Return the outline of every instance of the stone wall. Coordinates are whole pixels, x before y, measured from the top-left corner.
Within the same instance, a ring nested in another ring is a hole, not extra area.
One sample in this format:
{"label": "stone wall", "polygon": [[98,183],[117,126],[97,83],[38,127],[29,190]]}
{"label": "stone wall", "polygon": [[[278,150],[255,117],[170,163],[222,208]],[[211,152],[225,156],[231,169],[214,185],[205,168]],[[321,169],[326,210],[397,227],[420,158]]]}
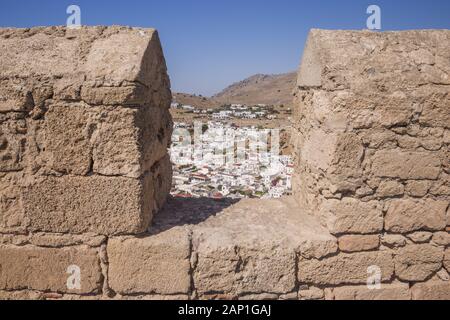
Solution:
{"label": "stone wall", "polygon": [[146,232],[154,214],[162,207],[170,190],[172,174],[167,150],[171,136],[172,123],[169,111],[171,92],[164,59],[157,32],[151,29],[135,29],[120,27],[84,27],[78,30],[52,27],[27,29],[0,29],[0,290],[10,291],[27,289],[40,290],[44,292],[71,292],[66,285],[68,268],[73,264],[81,268],[82,280],[80,294],[91,294],[101,292],[105,276],[104,253],[107,236],[140,234]]}
{"label": "stone wall", "polygon": [[[208,199],[169,199],[161,211],[170,187],[171,167],[166,151],[172,128],[168,107],[170,102],[169,80],[157,34],[154,30],[98,27],[69,30],[62,28],[40,28],[24,30],[0,29],[0,157],[0,299],[303,299],[450,299],[449,170],[450,31],[420,31],[385,33],[313,30],[308,41],[298,79],[294,139],[297,155],[294,197],[270,200],[246,199],[239,202]],[[381,281],[381,287],[372,289],[366,286],[371,279]]]}
{"label": "stone wall", "polygon": [[[448,260],[450,241],[450,147],[450,31],[365,32],[311,30],[299,73],[295,95],[294,140],[297,161],[294,182],[294,194],[302,209],[314,216],[338,239],[340,253],[334,258],[300,264],[299,272],[302,279],[323,285],[351,284],[355,275],[366,270],[339,270],[339,264],[371,260],[387,274],[385,282],[402,281],[402,285],[414,287],[416,292],[432,294],[427,285],[438,277],[449,279],[443,264],[445,251]],[[339,296],[371,297],[377,293],[362,294],[359,289],[343,288],[336,290]],[[450,283],[443,285],[450,293]]]}

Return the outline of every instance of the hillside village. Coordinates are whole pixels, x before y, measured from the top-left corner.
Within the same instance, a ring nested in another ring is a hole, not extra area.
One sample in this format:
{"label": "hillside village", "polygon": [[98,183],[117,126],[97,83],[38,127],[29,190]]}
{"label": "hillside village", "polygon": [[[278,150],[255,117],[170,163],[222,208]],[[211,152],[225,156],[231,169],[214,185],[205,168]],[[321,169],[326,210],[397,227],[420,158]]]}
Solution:
{"label": "hillside village", "polygon": [[216,108],[210,108],[202,109],[191,105],[187,105],[175,102],[171,106],[172,109],[182,111],[186,114],[190,114],[194,115],[194,119],[197,119],[201,117],[206,117],[212,120],[221,120],[244,119],[260,119],[274,120],[287,115],[292,115],[292,111],[290,107],[278,106],[285,110],[279,111],[276,107],[263,104],[250,105],[236,104],[226,104]]}
{"label": "hillside village", "polygon": [[[260,111],[261,106],[256,109],[241,105],[232,105],[229,109],[211,113],[212,118],[218,120],[205,123],[198,128],[191,124],[179,122],[175,123],[175,128],[172,140],[171,155],[174,174],[171,194],[175,197],[205,197],[218,199],[227,198],[278,198],[291,193],[291,178],[293,171],[292,157],[287,155],[279,155],[278,147],[272,148],[272,143],[279,143],[271,133],[269,129],[263,129],[255,127],[239,127],[220,120],[228,119],[229,117],[264,116],[270,116],[270,113]],[[184,140],[180,134],[184,132],[200,140],[193,143],[179,142]]]}

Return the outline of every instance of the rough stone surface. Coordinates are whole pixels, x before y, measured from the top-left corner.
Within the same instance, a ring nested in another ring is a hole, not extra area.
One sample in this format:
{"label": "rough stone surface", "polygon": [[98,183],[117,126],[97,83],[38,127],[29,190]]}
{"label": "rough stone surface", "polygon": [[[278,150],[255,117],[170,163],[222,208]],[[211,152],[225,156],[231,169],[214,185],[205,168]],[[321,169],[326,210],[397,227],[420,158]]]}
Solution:
{"label": "rough stone surface", "polygon": [[408,179],[415,180],[428,179],[433,180],[438,178],[440,172],[441,164],[439,158],[432,154],[421,152],[404,152],[400,150],[383,150],[378,152],[374,155],[373,162],[373,170],[376,176],[384,178],[393,178]]}
{"label": "rough stone surface", "polygon": [[380,206],[374,201],[367,203],[355,199],[347,198],[341,201],[335,200],[329,200],[324,203],[321,216],[322,216],[330,232],[334,234],[351,233],[359,233],[363,234],[380,232],[383,227],[383,215]]}
{"label": "rough stone surface", "polygon": [[385,282],[389,281],[393,275],[394,271],[394,263],[392,257],[392,253],[387,251],[376,251],[374,252],[368,252],[349,254],[342,254],[321,260],[311,259],[313,260],[300,259],[298,267],[298,278],[301,283],[306,283],[318,285],[362,284],[367,283],[368,273],[368,268],[375,265],[381,269],[381,280]]}
{"label": "rough stone surface", "polygon": [[324,292],[322,289],[315,287],[308,287],[310,288],[301,289],[299,290],[298,295],[299,300],[321,300],[325,298]]}
{"label": "rough stone surface", "polygon": [[446,221],[446,210],[448,205],[448,201],[437,201],[428,199],[428,200],[419,201],[409,200],[393,200],[389,203],[389,207],[385,219],[385,226],[386,230],[397,233],[404,233],[422,230],[435,231],[440,231],[445,229]]}
{"label": "rough stone surface", "polygon": [[296,282],[296,268],[295,263],[297,255],[319,258],[333,253],[337,251],[336,239],[312,219],[297,210],[295,201],[288,199],[281,200],[242,200],[237,204],[225,210],[221,214],[202,223],[193,229],[193,248],[196,258],[194,273],[194,285],[200,295],[211,293],[221,293],[239,296],[250,293],[267,293],[284,294],[294,291]]}
{"label": "rough stone surface", "polygon": [[401,235],[398,235],[384,234],[381,239],[381,243],[386,246],[392,248],[404,247],[407,243],[407,238]]}
{"label": "rough stone surface", "polygon": [[339,249],[344,252],[351,252],[366,251],[373,250],[378,248],[380,244],[380,236],[376,235],[346,235],[339,238]]}
{"label": "rough stone surface", "polygon": [[92,232],[108,235],[112,234],[135,233],[143,233],[147,228],[150,221],[151,208],[143,207],[140,199],[145,193],[146,182],[128,178],[118,177],[104,177],[98,176],[84,177],[68,176],[66,177],[49,177],[28,187],[24,194],[23,199],[26,215],[30,221],[30,230],[36,231],[66,233],[67,232],[77,233]]}
{"label": "rough stone surface", "polygon": [[395,272],[399,279],[405,281],[424,281],[436,272],[441,268],[444,255],[444,252],[442,248],[438,248],[428,244],[424,244],[420,245],[410,245],[400,249],[398,251],[395,255]]}
{"label": "rough stone surface", "polygon": [[434,234],[432,238],[431,243],[440,246],[450,246],[450,234],[447,232],[438,232]]}
{"label": "rough stone surface", "polygon": [[369,289],[367,285],[361,286],[347,286],[333,289],[335,300],[411,300],[411,294],[409,290],[409,285],[406,283],[394,283],[392,284],[381,284],[381,289]]}
{"label": "rough stone surface", "polygon": [[[29,289],[43,291],[49,291],[67,293],[95,293],[101,291],[102,276],[100,266],[100,261],[97,250],[82,246],[67,248],[44,248],[29,245],[22,247],[7,245],[0,245],[0,289],[9,291]],[[81,289],[69,289],[67,283],[70,276],[67,269],[71,266],[78,266],[80,269]]]}
{"label": "rough stone surface", "polygon": [[170,84],[157,32],[153,29],[118,27],[83,27],[74,31],[63,27],[0,30],[0,177],[0,232],[7,233],[37,231],[69,233],[132,234],[141,233],[147,229],[155,212],[161,208],[169,192],[172,173],[167,151],[172,131],[172,121],[168,110],[171,102]]}
{"label": "rough stone surface", "polygon": [[446,271],[450,272],[450,248],[447,248],[445,252],[444,263],[444,267],[448,270]]}
{"label": "rough stone surface", "polygon": [[438,281],[432,280],[427,282],[414,284],[411,289],[412,295],[412,300],[450,300],[450,281]]}
{"label": "rough stone surface", "polygon": [[116,292],[122,294],[187,294],[190,289],[190,243],[188,231],[184,228],[176,228],[153,236],[149,236],[141,238],[111,238],[108,242],[107,248],[109,264],[109,285]]}
{"label": "rough stone surface", "polygon": [[407,235],[408,238],[415,243],[422,244],[420,243],[425,243],[429,242],[433,235],[433,233],[429,232],[422,231],[420,232],[415,232]]}

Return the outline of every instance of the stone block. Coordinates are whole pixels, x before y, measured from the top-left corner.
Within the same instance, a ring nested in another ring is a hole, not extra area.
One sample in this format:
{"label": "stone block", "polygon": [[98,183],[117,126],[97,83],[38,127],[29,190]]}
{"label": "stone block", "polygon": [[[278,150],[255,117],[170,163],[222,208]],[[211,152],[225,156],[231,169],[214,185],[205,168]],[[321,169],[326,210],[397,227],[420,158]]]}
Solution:
{"label": "stone block", "polygon": [[432,280],[422,283],[416,283],[411,287],[412,297],[413,300],[442,300],[446,301],[450,300],[450,281],[445,281]]}
{"label": "stone block", "polygon": [[153,175],[148,175],[142,179],[135,179],[120,177],[105,177],[99,176],[79,177],[75,176],[49,177],[38,180],[23,190],[23,203],[27,218],[30,222],[29,230],[34,231],[64,233],[84,233],[89,232],[106,235],[127,234],[137,234],[145,232],[149,225],[156,205],[154,198]]}
{"label": "stone block", "polygon": [[428,244],[422,244],[418,245],[409,245],[398,250],[395,255],[395,271],[396,275],[400,280],[407,281],[424,281],[440,269],[441,269],[444,256],[444,252],[442,248],[438,248]]}
{"label": "stone block", "polygon": [[332,234],[354,233],[355,234],[367,234],[381,232],[383,228],[383,214],[380,205],[377,201],[363,202],[356,199],[349,198],[345,198],[342,200],[327,200],[322,204],[321,211],[321,216],[326,226]]}
{"label": "stone block", "polygon": [[[101,292],[103,277],[101,273],[100,262],[97,250],[83,246],[79,246],[67,248],[45,248],[27,245],[22,247],[6,245],[0,246],[0,289],[11,291],[12,290],[22,290],[29,289],[34,290],[67,293],[87,294]],[[71,276],[75,275],[73,265],[77,268],[76,272],[79,271],[80,287],[77,286],[77,281],[72,282]]]}
{"label": "stone block", "polygon": [[313,259],[301,259],[298,264],[298,279],[301,283],[305,283],[317,285],[330,285],[353,284],[366,284],[370,274],[368,268],[375,266],[381,269],[381,278],[382,282],[386,282],[390,280],[394,273],[394,263],[392,257],[392,253],[388,251],[376,251],[372,252],[366,252],[350,254],[342,254],[321,260]]}
{"label": "stone block", "polygon": [[441,162],[438,156],[430,152],[406,152],[399,149],[397,150],[383,150],[377,151],[373,157],[372,171],[375,176],[385,178],[398,178],[406,180],[410,179],[412,180],[416,179],[419,180],[428,179],[433,180],[437,179],[441,171]]}
{"label": "stone block", "polygon": [[339,238],[339,249],[344,252],[351,252],[368,251],[373,250],[378,248],[380,244],[380,235],[345,235]]}
{"label": "stone block", "polygon": [[190,281],[190,242],[188,229],[182,228],[175,228],[156,235],[141,237],[143,238],[111,238],[108,242],[107,248],[109,264],[109,286],[116,292],[122,294],[171,294],[189,294],[191,285]]}
{"label": "stone block", "polygon": [[402,199],[398,199],[388,202],[388,209],[385,218],[385,226],[386,230],[396,233],[407,233],[421,230],[436,231],[441,231],[445,229],[446,223],[446,210],[448,205],[447,201],[436,200],[428,199],[424,200]]}
{"label": "stone block", "polygon": [[377,300],[411,300],[411,293],[409,289],[409,285],[406,283],[398,283],[388,284],[381,284],[381,287],[378,289],[369,289],[367,285],[361,286],[346,286],[333,289],[335,300],[366,300],[370,301]]}

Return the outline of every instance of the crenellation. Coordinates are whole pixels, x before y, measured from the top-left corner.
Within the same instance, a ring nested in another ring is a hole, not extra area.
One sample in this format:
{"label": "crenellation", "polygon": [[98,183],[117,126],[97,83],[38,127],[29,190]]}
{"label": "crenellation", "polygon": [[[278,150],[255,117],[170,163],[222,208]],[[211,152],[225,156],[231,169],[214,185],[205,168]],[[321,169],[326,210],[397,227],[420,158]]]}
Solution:
{"label": "crenellation", "polygon": [[[171,101],[170,83],[157,30],[125,27],[85,27],[75,30],[58,27],[23,29],[0,29],[0,234],[0,299],[65,300],[263,299],[338,300],[448,299],[449,287],[450,168],[449,137],[450,62],[448,30],[385,32],[312,30],[306,46],[295,89],[292,144],[296,159],[292,196],[272,200],[250,199],[183,199],[170,197],[172,167],[168,153],[173,127],[169,109]],[[81,272],[81,284],[76,281],[77,272]]]}

